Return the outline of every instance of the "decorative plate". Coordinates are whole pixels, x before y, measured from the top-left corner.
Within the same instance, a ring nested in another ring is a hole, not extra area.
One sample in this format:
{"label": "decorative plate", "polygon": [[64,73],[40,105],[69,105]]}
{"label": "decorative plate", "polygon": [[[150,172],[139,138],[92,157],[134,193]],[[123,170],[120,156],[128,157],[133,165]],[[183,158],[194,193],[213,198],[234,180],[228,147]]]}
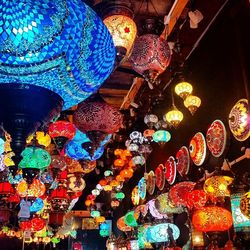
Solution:
{"label": "decorative plate", "polygon": [[163,189],[165,185],[165,168],[163,164],[159,164],[157,168],[155,170],[156,182],[156,186],[157,186],[159,190],[163,190]]}
{"label": "decorative plate", "polygon": [[195,165],[200,166],[203,164],[206,158],[207,151],[206,148],[206,143],[205,138],[201,132],[197,132],[199,133],[196,133],[192,139],[191,139],[189,147],[190,156],[193,161]]}
{"label": "decorative plate", "polygon": [[153,171],[151,170],[147,175],[147,193],[148,191],[149,195],[153,195],[155,189],[156,181],[155,175]]}
{"label": "decorative plate", "polygon": [[176,166],[177,170],[181,176],[184,176],[188,174],[190,165],[190,157],[188,149],[186,146],[182,146],[178,152],[176,154]]}
{"label": "decorative plate", "polygon": [[229,126],[232,133],[236,140],[241,141],[245,141],[250,135],[250,123],[248,119],[249,113],[248,99],[240,99],[234,106],[231,110],[229,116]]}
{"label": "decorative plate", "polygon": [[143,204],[145,205],[140,205],[135,208],[134,213],[137,218],[139,218],[140,214],[144,217],[147,215],[148,209],[148,204]]}
{"label": "decorative plate", "polygon": [[185,181],[176,184],[172,187],[171,188],[169,192],[169,196],[172,202],[177,206],[186,206],[187,202],[186,201],[186,194],[190,192],[195,188],[193,187],[197,184],[194,182],[189,181]]}
{"label": "decorative plate", "polygon": [[209,127],[206,134],[206,141],[208,148],[213,156],[215,157],[219,157],[224,153],[226,145],[227,137],[226,129],[223,122],[219,120],[215,120]]}
{"label": "decorative plate", "polygon": [[135,206],[139,205],[140,196],[139,195],[139,190],[138,186],[135,186],[133,190],[132,191],[131,196],[131,200],[134,206],[135,204]]}
{"label": "decorative plate", "polygon": [[172,156],[170,156],[166,162],[165,165],[165,177],[169,184],[172,185],[174,183],[176,176],[176,165],[175,158]]}
{"label": "decorative plate", "polygon": [[142,177],[138,183],[138,190],[139,196],[143,201],[146,197],[146,189],[147,185],[146,187],[146,182],[144,177]]}

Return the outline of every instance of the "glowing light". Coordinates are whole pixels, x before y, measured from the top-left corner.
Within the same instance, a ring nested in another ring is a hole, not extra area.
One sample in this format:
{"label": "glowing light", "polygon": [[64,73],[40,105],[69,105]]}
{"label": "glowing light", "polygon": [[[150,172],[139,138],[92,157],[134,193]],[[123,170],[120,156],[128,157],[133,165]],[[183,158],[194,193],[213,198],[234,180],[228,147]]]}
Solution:
{"label": "glowing light", "polygon": [[175,87],[175,93],[180,96],[183,100],[185,100],[187,96],[191,94],[193,90],[193,88],[191,84],[187,82],[183,81],[181,82],[179,82]]}
{"label": "glowing light", "polygon": [[184,102],[184,105],[187,109],[188,107],[188,109],[193,116],[194,114],[200,106],[201,104],[201,99],[199,97],[191,95],[190,95],[188,96],[187,96]]}
{"label": "glowing light", "polygon": [[177,128],[180,123],[183,119],[183,117],[184,117],[182,112],[178,110],[174,105],[173,108],[165,114],[165,117],[164,117],[167,122],[176,128]]}

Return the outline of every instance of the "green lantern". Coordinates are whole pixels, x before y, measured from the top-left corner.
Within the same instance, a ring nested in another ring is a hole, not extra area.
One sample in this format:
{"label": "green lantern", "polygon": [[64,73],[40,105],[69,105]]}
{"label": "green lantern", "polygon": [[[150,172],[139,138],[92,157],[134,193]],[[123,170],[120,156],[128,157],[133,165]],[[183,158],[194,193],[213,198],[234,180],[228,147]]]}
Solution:
{"label": "green lantern", "polygon": [[19,164],[19,167],[22,168],[30,168],[42,170],[49,166],[51,162],[51,157],[49,153],[47,151],[37,147],[26,147],[21,154],[23,158]]}
{"label": "green lantern", "polygon": [[131,227],[137,227],[138,225],[138,224],[135,217],[134,216],[134,211],[132,211],[128,212],[124,217],[124,220],[125,224]]}
{"label": "green lantern", "polygon": [[117,200],[121,200],[125,198],[125,194],[123,192],[120,192],[116,193],[115,197]]}
{"label": "green lantern", "polygon": [[103,237],[108,237],[110,232],[109,230],[101,229],[99,232],[99,234]]}
{"label": "green lantern", "polygon": [[100,217],[100,212],[97,210],[92,210],[91,213],[91,217],[96,218],[96,217]]}

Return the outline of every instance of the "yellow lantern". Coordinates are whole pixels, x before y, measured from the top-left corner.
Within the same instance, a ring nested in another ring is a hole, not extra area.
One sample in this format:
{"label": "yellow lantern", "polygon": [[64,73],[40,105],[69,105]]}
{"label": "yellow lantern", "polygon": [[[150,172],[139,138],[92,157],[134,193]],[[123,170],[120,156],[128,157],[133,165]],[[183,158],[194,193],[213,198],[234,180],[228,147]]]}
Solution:
{"label": "yellow lantern", "polygon": [[175,93],[180,96],[183,100],[185,100],[187,96],[191,94],[193,90],[193,88],[191,84],[185,81],[181,81],[183,82],[179,82],[175,87]]}
{"label": "yellow lantern", "polygon": [[106,220],[104,216],[98,216],[100,217],[96,217],[95,219],[97,223],[102,223],[106,221],[104,220]]}
{"label": "yellow lantern", "polygon": [[230,196],[230,191],[228,190],[228,186],[233,182],[233,178],[232,178],[228,176],[212,176],[206,180],[203,187],[204,191],[212,196],[216,197],[225,196]]}
{"label": "yellow lantern", "polygon": [[120,14],[118,15],[114,14],[116,15],[111,15],[105,18],[103,21],[106,26],[111,34],[114,44],[117,49],[117,50],[121,57],[120,61],[123,60],[129,56],[131,52],[137,33],[137,28],[135,22],[130,17]]}
{"label": "yellow lantern", "polygon": [[171,110],[165,114],[165,118],[164,116],[165,121],[166,121],[172,125],[176,128],[180,123],[183,119],[183,113],[176,108],[177,107],[173,105],[173,106],[172,110]]}
{"label": "yellow lantern", "polygon": [[201,104],[201,99],[198,97],[193,95],[189,95],[189,97],[188,95],[184,101],[184,105],[187,109],[188,107],[188,109],[193,116],[194,114],[200,106]]}

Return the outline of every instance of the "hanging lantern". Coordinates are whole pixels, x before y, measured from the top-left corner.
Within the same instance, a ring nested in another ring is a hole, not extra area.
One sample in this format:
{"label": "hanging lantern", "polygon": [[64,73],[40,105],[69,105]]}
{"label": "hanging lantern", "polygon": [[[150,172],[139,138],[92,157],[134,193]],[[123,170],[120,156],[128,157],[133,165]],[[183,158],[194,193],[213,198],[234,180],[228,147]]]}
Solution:
{"label": "hanging lantern", "polygon": [[250,192],[245,193],[241,198],[240,201],[240,209],[243,215],[245,215],[249,220],[250,218]]}
{"label": "hanging lantern", "polygon": [[52,227],[53,228],[57,228],[63,225],[64,216],[64,212],[62,211],[63,212],[54,211],[50,211],[49,216],[49,218],[48,225]]}
{"label": "hanging lantern", "polygon": [[95,217],[100,217],[100,212],[97,210],[92,210],[90,215],[92,216],[90,217],[97,218]]}
{"label": "hanging lantern", "polygon": [[0,198],[3,199],[10,196],[11,194],[12,196],[15,192],[14,189],[10,183],[8,182],[0,182]]}
{"label": "hanging lantern", "polygon": [[128,168],[126,169],[125,169],[120,172],[120,176],[125,179],[130,179],[133,175],[133,171],[134,173],[133,169],[129,168]]}
{"label": "hanging lantern", "polygon": [[232,178],[228,176],[213,176],[207,179],[206,180],[203,187],[204,191],[208,194],[215,197],[226,196],[230,196],[230,191],[228,190],[228,186],[233,183],[233,178]]}
{"label": "hanging lantern", "polygon": [[[35,131],[40,125],[45,124],[59,114],[63,104],[65,109],[72,107],[89,96],[97,89],[110,74],[114,66],[115,50],[112,39],[106,27],[94,11],[84,3],[78,0],[70,2],[66,5],[62,3],[51,3],[39,1],[35,3],[20,1],[18,6],[11,6],[6,3],[2,5],[2,15],[0,21],[4,23],[0,37],[1,44],[9,44],[1,48],[0,58],[1,62],[0,77],[1,97],[1,103],[0,118],[5,130],[9,132],[12,138],[11,147],[15,154],[14,160],[17,165],[21,159],[20,154],[25,146],[26,138]],[[20,13],[18,21],[7,24],[7,19],[15,20],[16,13]],[[8,114],[13,114],[10,121]],[[28,17],[29,26],[26,21]]]}
{"label": "hanging lantern", "polygon": [[155,218],[160,220],[169,217],[166,214],[160,213],[156,207],[156,199],[153,199],[151,200],[147,203],[148,207],[148,209],[151,215]]}
{"label": "hanging lantern", "polygon": [[155,130],[151,129],[147,129],[145,130],[144,130],[143,135],[150,143],[153,139],[153,135],[155,132]]}
{"label": "hanging lantern", "polygon": [[191,84],[185,81],[182,81],[178,83],[175,87],[175,93],[179,96],[184,100],[188,97],[187,96],[191,95],[191,94],[193,90],[193,88]]}
{"label": "hanging lantern", "polygon": [[146,187],[146,182],[144,177],[143,177],[139,180],[138,185],[138,192],[140,199],[144,200],[146,197],[146,189],[147,185]]}
{"label": "hanging lantern", "polygon": [[68,209],[70,201],[70,198],[67,192],[67,189],[63,187],[58,187],[57,189],[53,190],[49,197],[51,201],[51,206],[54,211],[66,211]]}
{"label": "hanging lantern", "polygon": [[133,164],[134,166],[139,165],[141,166],[145,164],[146,160],[145,157],[144,157],[141,155],[136,155],[138,156],[134,156],[132,159]]}
{"label": "hanging lantern", "polygon": [[170,62],[171,54],[169,46],[166,40],[156,35],[152,34],[148,34],[140,36],[136,39],[131,57],[130,58],[133,64],[133,69],[140,74],[143,75],[146,80],[150,82],[154,82],[158,75],[165,71],[168,66]]}
{"label": "hanging lantern", "polygon": [[[233,220],[234,227],[234,231],[237,232],[250,232],[250,218],[244,215],[241,211],[240,205],[241,197],[245,196],[244,195],[244,193],[233,193],[235,194],[231,194],[230,198],[231,202],[231,208]],[[244,211],[245,204],[242,204]],[[244,203],[244,201],[241,202]]]}
{"label": "hanging lantern", "polygon": [[165,169],[165,178],[171,186],[175,181],[176,177],[176,171],[177,173],[176,166],[176,162],[174,157],[172,156],[170,156],[164,165]]}
{"label": "hanging lantern", "polygon": [[34,138],[35,135],[36,141],[37,141],[39,145],[41,145],[45,147],[48,147],[50,145],[51,141],[51,137],[47,134],[46,133],[41,131],[37,131],[34,136],[33,134],[28,137],[26,141],[27,143],[31,143]]}
{"label": "hanging lantern", "polygon": [[233,223],[232,214],[227,210],[221,207],[213,206],[209,206],[211,207],[204,207],[203,209],[197,210],[194,213],[192,219],[192,223],[196,230],[203,232],[220,231],[227,231],[231,227]]}
{"label": "hanging lantern", "polygon": [[130,240],[127,245],[127,249],[130,250],[139,250],[139,243],[137,239],[130,239]]}
{"label": "hanging lantern", "polygon": [[135,23],[132,18],[128,16],[120,14],[115,14],[117,15],[111,15],[107,17],[103,20],[104,23],[108,29],[113,39],[114,44],[117,50],[117,54],[118,60],[119,63],[126,59],[129,56],[132,49],[137,32],[137,28]]}
{"label": "hanging lantern", "polygon": [[31,221],[31,229],[34,233],[35,232],[39,231],[43,229],[45,225],[45,220],[41,218],[37,217],[35,219],[34,217]]}
{"label": "hanging lantern", "polygon": [[154,126],[158,121],[158,117],[154,114],[149,114],[145,115],[144,120],[144,122],[151,130]]}
{"label": "hanging lantern", "polygon": [[154,193],[155,189],[155,185],[156,183],[154,171],[151,170],[148,174],[147,172],[145,179],[146,177],[147,188],[147,192],[150,194],[148,195],[152,195]]}
{"label": "hanging lantern", "polygon": [[184,105],[187,109],[188,107],[188,109],[193,116],[194,114],[200,106],[201,104],[201,99],[198,97],[193,95],[189,95],[189,97],[188,95],[184,101]]}
{"label": "hanging lantern", "polygon": [[168,131],[164,130],[160,130],[156,131],[153,135],[153,141],[159,143],[160,145],[164,144],[169,141],[170,141],[171,137],[171,135]]}
{"label": "hanging lantern", "polygon": [[31,184],[27,183],[24,179],[17,184],[16,190],[17,194],[21,197],[38,197],[43,196],[46,190],[46,188],[43,182],[42,182],[38,179],[34,178]]}
{"label": "hanging lantern", "polygon": [[147,227],[146,230],[145,235],[146,233],[146,239],[147,241],[152,243],[163,242],[168,242],[172,236],[174,240],[178,239],[180,235],[180,231],[178,227],[176,225],[169,223],[163,223]]}
{"label": "hanging lantern", "polygon": [[244,141],[248,139],[250,135],[250,117],[248,100],[246,99],[240,99],[234,106],[231,110],[229,116],[229,127],[235,139],[239,141]]}
{"label": "hanging lantern", "polygon": [[175,105],[173,105],[172,109],[165,114],[164,119],[170,124],[174,127],[177,128],[180,123],[183,119],[183,113],[177,109]]}
{"label": "hanging lantern", "polygon": [[137,186],[136,185],[132,191],[131,196],[131,200],[133,204],[133,205],[137,206],[135,205],[139,205],[140,198],[139,193],[139,187]]}
{"label": "hanging lantern", "polygon": [[123,192],[119,192],[115,194],[115,198],[119,200],[121,200],[125,198],[125,194]]}
{"label": "hanging lantern", "polygon": [[74,113],[73,117],[74,123],[79,130],[84,132],[85,131],[99,131],[104,133],[111,134],[117,132],[120,128],[122,124],[123,120],[122,115],[117,108],[111,106],[103,101],[93,101],[91,100],[80,103]]}
{"label": "hanging lantern", "polygon": [[121,168],[125,166],[125,161],[121,159],[116,159],[114,162],[114,166],[117,168]]}
{"label": "hanging lantern", "polygon": [[44,169],[49,166],[51,162],[51,158],[49,153],[47,151],[40,148],[34,147],[27,147],[21,154],[23,158],[19,164],[19,167],[22,168],[33,168],[41,170]]}

